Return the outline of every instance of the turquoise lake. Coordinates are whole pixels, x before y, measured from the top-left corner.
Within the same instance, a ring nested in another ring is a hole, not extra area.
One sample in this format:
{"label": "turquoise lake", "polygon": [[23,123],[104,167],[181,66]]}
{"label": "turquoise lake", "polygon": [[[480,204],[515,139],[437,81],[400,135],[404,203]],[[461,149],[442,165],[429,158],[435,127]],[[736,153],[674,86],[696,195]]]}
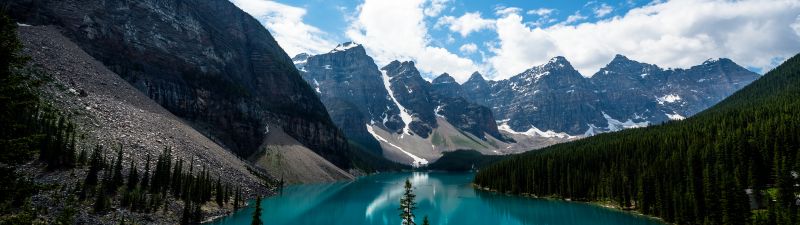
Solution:
{"label": "turquoise lake", "polygon": [[[620,211],[583,203],[525,198],[492,193],[473,189],[470,184],[474,174],[469,173],[421,172],[412,173],[388,173],[363,177],[353,181],[322,184],[296,185],[286,187],[281,194],[262,200],[263,211],[262,218],[266,225],[303,224],[318,225],[367,225],[400,224],[398,207],[402,192],[403,183],[407,177],[413,184],[418,206],[416,211],[417,223],[421,224],[423,216],[428,215],[432,224],[487,225],[493,224],[516,225],[577,225],[581,224],[602,225],[664,225],[657,220]],[[228,225],[249,225],[254,208],[248,207],[232,215],[217,220],[209,224]]]}

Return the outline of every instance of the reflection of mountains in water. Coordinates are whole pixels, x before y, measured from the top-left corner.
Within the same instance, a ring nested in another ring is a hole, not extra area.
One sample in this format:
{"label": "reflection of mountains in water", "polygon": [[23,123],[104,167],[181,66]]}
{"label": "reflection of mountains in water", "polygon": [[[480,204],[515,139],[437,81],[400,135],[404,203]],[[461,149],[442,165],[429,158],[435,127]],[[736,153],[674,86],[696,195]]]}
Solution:
{"label": "reflection of mountains in water", "polygon": [[619,213],[607,208],[586,203],[578,202],[568,202],[560,200],[536,199],[513,196],[491,192],[475,190],[475,193],[482,202],[496,212],[500,214],[506,214],[520,221],[521,224],[592,224],[596,225],[613,224],[663,224],[657,220],[653,219],[642,220],[642,216],[632,216],[627,213]]}

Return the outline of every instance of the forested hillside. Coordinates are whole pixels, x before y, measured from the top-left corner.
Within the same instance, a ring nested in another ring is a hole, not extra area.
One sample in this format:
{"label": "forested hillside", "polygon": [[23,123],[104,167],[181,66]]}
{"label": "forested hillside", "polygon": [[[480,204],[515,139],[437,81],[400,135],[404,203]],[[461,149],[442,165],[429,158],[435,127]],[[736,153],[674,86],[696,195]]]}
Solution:
{"label": "forested hillside", "polygon": [[507,158],[480,171],[475,178],[475,184],[481,187],[502,192],[577,200],[606,202],[662,218],[666,221],[678,224],[799,224],[798,206],[800,159],[800,68],[800,56],[796,55],[755,82],[713,107],[691,118],[650,127],[605,134]]}

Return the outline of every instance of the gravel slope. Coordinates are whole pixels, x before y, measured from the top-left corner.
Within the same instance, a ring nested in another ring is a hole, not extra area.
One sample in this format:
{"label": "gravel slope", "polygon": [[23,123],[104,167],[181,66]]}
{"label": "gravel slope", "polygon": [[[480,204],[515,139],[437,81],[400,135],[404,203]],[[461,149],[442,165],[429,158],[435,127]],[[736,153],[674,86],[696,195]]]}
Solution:
{"label": "gravel slope", "polygon": [[[174,157],[187,161],[194,160],[195,171],[200,171],[205,165],[213,177],[221,177],[224,182],[241,186],[248,195],[272,193],[261,183],[265,182],[248,170],[249,165],[189,126],[183,121],[148,98],[82,50],[53,27],[33,27],[21,26],[19,30],[19,36],[24,45],[23,53],[31,57],[31,63],[53,78],[46,88],[45,100],[50,102],[77,123],[81,132],[86,134],[87,139],[81,146],[87,148],[99,143],[104,146],[109,158],[113,153],[112,149],[118,144],[123,145],[124,165],[129,165],[129,160],[135,159],[140,171],[144,170],[146,155],[150,154],[153,161],[167,147],[172,148]],[[168,224],[177,222],[179,214],[174,218],[167,217],[151,222]],[[218,211],[206,216],[224,213]],[[102,221],[93,222],[106,223]]]}

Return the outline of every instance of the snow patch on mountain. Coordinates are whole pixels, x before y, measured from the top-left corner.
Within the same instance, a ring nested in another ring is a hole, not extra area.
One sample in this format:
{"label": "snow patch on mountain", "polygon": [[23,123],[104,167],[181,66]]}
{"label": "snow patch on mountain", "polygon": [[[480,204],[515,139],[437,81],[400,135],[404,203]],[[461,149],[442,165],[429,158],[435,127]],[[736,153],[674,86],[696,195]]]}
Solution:
{"label": "snow patch on mountain", "polygon": [[598,127],[597,127],[593,124],[587,124],[589,127],[585,133],[583,135],[584,137],[588,137],[593,136],[601,132],[599,130],[598,132]]}
{"label": "snow patch on mountain", "polygon": [[329,52],[332,53],[345,51],[352,48],[360,46],[359,44],[352,42],[348,42],[337,45],[334,49]]}
{"label": "snow patch on mountain", "polygon": [[681,120],[685,119],[685,117],[677,113],[671,114],[665,113],[666,116],[671,120]]}
{"label": "snow patch on mountain", "polygon": [[520,134],[528,136],[533,136],[537,135],[542,137],[551,138],[555,137],[560,138],[577,138],[562,132],[556,132],[551,130],[543,131],[533,126],[528,130],[524,132],[515,131],[507,124],[507,120],[504,120],[505,122],[498,126],[498,130],[499,130],[514,134]]}
{"label": "snow patch on mountain", "polygon": [[313,79],[314,85],[315,85],[315,89],[317,93],[321,93],[320,89],[320,85],[318,81],[315,79]]}
{"label": "snow patch on mountain", "polygon": [[372,126],[368,125],[366,125],[367,131],[376,139],[389,145],[390,146],[395,148],[399,150],[414,160],[412,166],[417,167],[423,165],[429,164],[428,160],[417,156],[390,142],[379,135],[374,131]]}
{"label": "snow patch on mountain", "polygon": [[613,118],[604,112],[602,112],[603,116],[607,120],[608,124],[608,125],[607,129],[611,131],[618,131],[623,129],[636,128],[645,127],[649,125],[649,121],[639,122],[634,122],[630,119],[624,122],[622,122],[618,120]]}
{"label": "snow patch on mountain", "polygon": [[[387,74],[385,70],[381,70],[382,77],[385,89],[386,89],[391,99],[394,103],[398,107],[400,111],[400,115],[401,119],[404,123],[403,134],[411,134],[410,130],[409,125],[413,120],[413,118],[401,104],[397,101],[391,88],[391,84],[390,79],[391,79]],[[383,120],[386,121],[386,119]]]}
{"label": "snow patch on mountain", "polygon": [[670,95],[665,95],[661,97],[657,97],[656,100],[659,103],[657,104],[663,105],[666,103],[673,103],[681,100],[681,97],[677,95],[673,94],[668,94]]}

